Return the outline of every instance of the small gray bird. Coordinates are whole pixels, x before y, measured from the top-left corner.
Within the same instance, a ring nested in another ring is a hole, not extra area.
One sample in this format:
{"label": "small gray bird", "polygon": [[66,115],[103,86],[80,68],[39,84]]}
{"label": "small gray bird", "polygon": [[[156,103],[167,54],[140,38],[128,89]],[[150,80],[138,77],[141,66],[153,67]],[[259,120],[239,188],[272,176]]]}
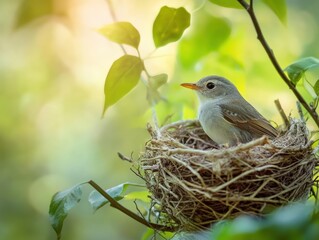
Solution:
{"label": "small gray bird", "polygon": [[203,78],[196,83],[184,83],[180,86],[196,90],[200,102],[199,111],[199,120],[206,134],[218,144],[227,144],[231,146],[237,145],[239,143],[244,143],[260,137],[266,135],[272,138],[278,135],[277,130],[251,105],[242,97],[235,86],[228,80],[222,77],[213,75]]}

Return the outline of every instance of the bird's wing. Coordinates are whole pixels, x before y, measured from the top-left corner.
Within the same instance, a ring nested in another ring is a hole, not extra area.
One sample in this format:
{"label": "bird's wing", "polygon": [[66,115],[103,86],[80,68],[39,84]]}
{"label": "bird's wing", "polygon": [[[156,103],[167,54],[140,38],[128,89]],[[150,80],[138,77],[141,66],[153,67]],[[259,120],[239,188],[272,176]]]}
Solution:
{"label": "bird's wing", "polygon": [[241,106],[238,110],[238,104],[234,103],[235,104],[226,104],[228,105],[220,104],[222,114],[226,120],[237,127],[247,131],[253,133],[258,136],[267,135],[271,137],[276,137],[278,134],[277,130],[260,114],[247,102],[248,105],[245,104],[246,108]]}

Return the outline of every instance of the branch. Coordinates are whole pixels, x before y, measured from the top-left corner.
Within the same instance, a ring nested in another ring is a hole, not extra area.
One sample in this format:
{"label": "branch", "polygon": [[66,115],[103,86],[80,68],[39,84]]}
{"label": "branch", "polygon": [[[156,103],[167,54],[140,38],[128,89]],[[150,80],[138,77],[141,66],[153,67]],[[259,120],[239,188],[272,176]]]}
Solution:
{"label": "branch", "polygon": [[[112,20],[115,22],[117,22],[117,20],[113,5],[111,0],[108,0],[106,1],[109,8],[109,9],[111,16]],[[127,54],[127,52],[122,44],[119,44],[120,47],[124,53],[125,54]]]}
{"label": "branch", "polygon": [[115,200],[105,191],[97,184],[93,181],[91,179],[88,183],[105,198],[110,202],[110,206],[111,206],[117,209],[128,216],[147,227],[160,231],[173,232],[175,232],[179,229],[176,227],[170,226],[166,226],[153,223],[147,221],[143,218],[139,216],[133,212],[128,209],[124,207]]}
{"label": "branch", "polygon": [[254,26],[255,30],[257,34],[257,38],[261,43],[268,56],[279,75],[292,91],[298,100],[303,106],[311,116],[314,121],[319,128],[319,117],[316,111],[312,107],[308,105],[306,101],[298,91],[295,86],[289,79],[280,66],[272,50],[268,44],[265,38],[261,29],[258,21],[255,14],[253,4],[253,0],[250,0],[250,4],[249,4],[244,0],[237,0],[246,10],[250,17]]}
{"label": "branch", "polygon": [[290,123],[280,103],[279,99],[276,99],[275,102],[275,104],[279,113],[281,116],[284,123],[286,129],[288,129],[290,125]]}

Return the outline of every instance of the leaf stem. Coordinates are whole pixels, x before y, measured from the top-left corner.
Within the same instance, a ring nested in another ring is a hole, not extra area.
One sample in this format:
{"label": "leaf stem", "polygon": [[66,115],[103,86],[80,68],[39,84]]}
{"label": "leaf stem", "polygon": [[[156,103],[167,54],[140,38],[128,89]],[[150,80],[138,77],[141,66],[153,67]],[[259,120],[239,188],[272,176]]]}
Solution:
{"label": "leaf stem", "polygon": [[298,91],[295,86],[289,79],[280,66],[273,52],[273,51],[268,44],[264,36],[254,11],[254,7],[253,0],[250,0],[250,1],[249,5],[245,0],[237,0],[245,9],[249,15],[252,21],[254,27],[257,34],[257,39],[259,40],[267,54],[274,67],[279,75],[292,91],[298,100],[303,106],[311,116],[314,121],[319,128],[319,117],[317,113],[306,101]]}
{"label": "leaf stem", "polygon": [[[147,82],[149,83],[151,76],[145,66],[145,63],[143,63],[143,69],[147,77]],[[140,49],[136,49],[138,54],[138,57],[142,60],[143,60],[141,56],[141,54],[139,50]]]}
{"label": "leaf stem", "polygon": [[147,221],[143,218],[139,216],[133,212],[128,209],[124,207],[115,200],[105,191],[97,184],[92,180],[88,181],[88,183],[97,191],[110,202],[110,206],[111,206],[117,209],[128,216],[147,227],[160,231],[172,232],[176,232],[178,229],[178,227],[170,226],[166,226],[153,223]]}
{"label": "leaf stem", "polygon": [[[116,22],[117,22],[117,17],[116,17],[112,1],[110,0],[106,0],[107,4],[109,8],[110,13],[113,21]],[[127,52],[122,44],[119,44],[120,47],[124,53],[125,54],[127,54]]]}

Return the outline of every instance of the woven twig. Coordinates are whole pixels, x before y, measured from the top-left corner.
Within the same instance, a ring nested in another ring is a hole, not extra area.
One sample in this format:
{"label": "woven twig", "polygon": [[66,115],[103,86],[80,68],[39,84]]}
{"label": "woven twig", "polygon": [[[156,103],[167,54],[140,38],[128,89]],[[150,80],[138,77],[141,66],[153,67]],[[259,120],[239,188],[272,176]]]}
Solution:
{"label": "woven twig", "polygon": [[307,199],[311,192],[311,188],[314,184],[313,176],[317,173],[318,158],[313,154],[312,143],[308,138],[308,131],[304,122],[296,120],[291,120],[290,127],[283,135],[272,140],[265,137],[248,143],[229,148],[225,146],[220,147],[205,134],[197,121],[183,121],[170,124],[155,130],[148,126],[152,139],[146,143],[145,150],[138,163],[147,186],[151,193],[151,197],[160,213],[162,222],[175,225],[184,231],[189,231],[208,228],[212,223],[225,219],[230,219],[242,214],[262,216],[266,206],[281,206],[294,201]]}

